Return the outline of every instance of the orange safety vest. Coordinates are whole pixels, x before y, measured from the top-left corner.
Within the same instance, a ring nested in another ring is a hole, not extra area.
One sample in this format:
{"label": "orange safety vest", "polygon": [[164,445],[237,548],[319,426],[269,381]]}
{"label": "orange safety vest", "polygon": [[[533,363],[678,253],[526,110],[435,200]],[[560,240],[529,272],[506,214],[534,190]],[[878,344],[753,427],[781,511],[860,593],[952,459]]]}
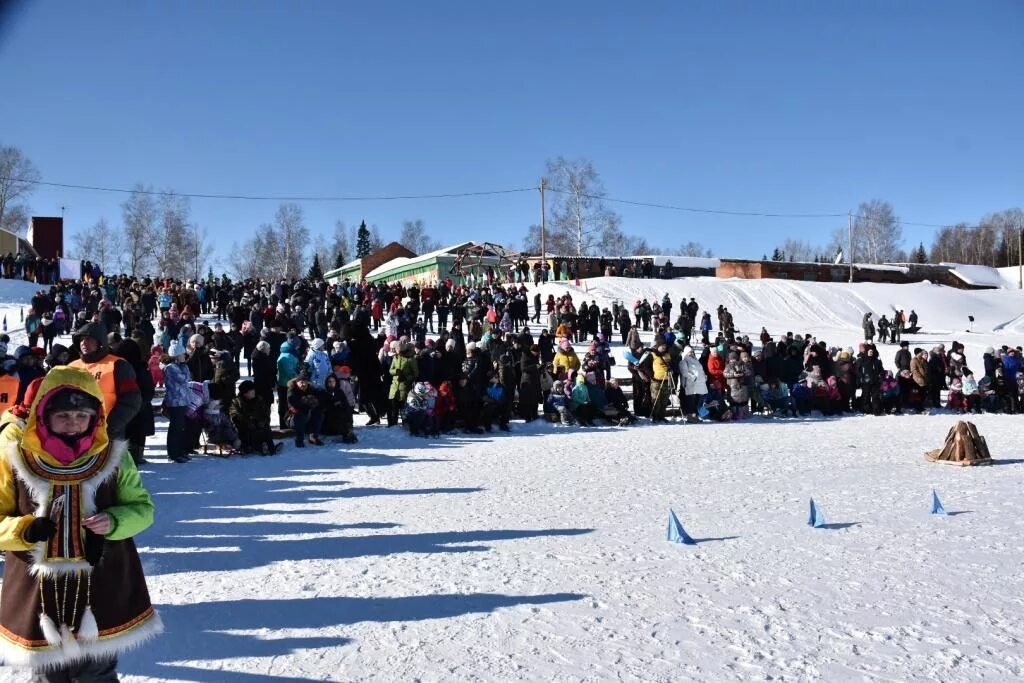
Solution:
{"label": "orange safety vest", "polygon": [[117,394],[114,367],[116,362],[123,359],[115,355],[108,354],[95,363],[86,363],[81,359],[77,359],[69,364],[69,366],[86,370],[97,380],[104,399],[104,415],[108,416],[117,403]]}
{"label": "orange safety vest", "polygon": [[0,378],[0,413],[15,405],[20,382],[19,378],[14,375],[5,375]]}

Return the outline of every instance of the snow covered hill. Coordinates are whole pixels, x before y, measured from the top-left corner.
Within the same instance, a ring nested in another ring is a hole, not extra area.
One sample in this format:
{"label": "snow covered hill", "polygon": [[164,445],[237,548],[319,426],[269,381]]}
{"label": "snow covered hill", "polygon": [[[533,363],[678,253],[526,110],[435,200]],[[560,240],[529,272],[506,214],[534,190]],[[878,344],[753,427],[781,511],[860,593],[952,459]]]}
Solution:
{"label": "snow covered hill", "polygon": [[[676,307],[683,298],[695,297],[702,309],[711,312],[713,324],[717,325],[716,308],[720,303],[732,311],[737,328],[757,343],[761,328],[765,327],[773,335],[810,333],[834,346],[856,346],[863,338],[861,323],[864,313],[872,311],[876,321],[884,314],[891,319],[894,310],[917,311],[922,332],[904,337],[913,344],[925,348],[955,340],[965,343],[969,362],[979,364],[985,347],[1021,343],[1020,335],[1024,332],[1024,293],[1019,290],[964,290],[924,283],[903,285],[864,283],[820,283],[770,279],[756,280],[724,279],[707,277],[669,280],[617,278],[594,278],[581,281],[581,286],[564,282],[541,285],[543,295],[569,292],[574,296],[596,301],[602,308],[620,300],[631,310],[635,301],[646,298],[651,302],[661,301],[666,292]],[[890,345],[891,352],[881,351],[883,361],[890,368],[896,345]],[[973,332],[967,332],[973,327],[967,316],[974,316]]]}

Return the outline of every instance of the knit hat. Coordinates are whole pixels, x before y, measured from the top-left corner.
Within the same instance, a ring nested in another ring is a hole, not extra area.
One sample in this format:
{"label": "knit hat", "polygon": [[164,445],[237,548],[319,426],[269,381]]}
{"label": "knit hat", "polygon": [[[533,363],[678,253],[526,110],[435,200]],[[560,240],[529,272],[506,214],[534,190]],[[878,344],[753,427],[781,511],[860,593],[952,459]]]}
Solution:
{"label": "knit hat", "polygon": [[97,414],[100,408],[100,404],[98,400],[88,393],[72,386],[68,386],[59,389],[48,397],[45,403],[44,414],[44,419],[48,419],[55,412],[70,410],[82,411]]}
{"label": "knit hat", "polygon": [[260,340],[256,345],[256,349],[261,351],[262,353],[269,354],[271,350],[271,347],[269,342],[265,340]]}
{"label": "knit hat", "polygon": [[179,341],[176,340],[171,342],[168,349],[168,355],[174,358],[186,354],[186,351]]}
{"label": "knit hat", "polygon": [[250,391],[255,390],[255,383],[250,380],[245,380],[239,384],[238,389],[238,394],[244,394]]}
{"label": "knit hat", "polygon": [[311,348],[317,351],[322,350],[325,345],[324,340],[319,338],[314,338],[310,343]]}

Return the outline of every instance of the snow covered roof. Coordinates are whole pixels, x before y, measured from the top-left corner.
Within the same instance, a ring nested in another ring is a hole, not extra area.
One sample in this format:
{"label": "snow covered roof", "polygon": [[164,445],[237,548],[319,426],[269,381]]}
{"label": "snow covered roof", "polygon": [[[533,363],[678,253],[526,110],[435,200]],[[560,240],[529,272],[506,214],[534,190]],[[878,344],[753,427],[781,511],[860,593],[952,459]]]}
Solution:
{"label": "snow covered roof", "polygon": [[663,266],[670,260],[675,267],[697,268],[712,269],[717,268],[720,264],[720,259],[716,258],[687,256],[679,255],[646,255],[635,258],[646,259],[650,259],[655,266]]}
{"label": "snow covered roof", "polygon": [[[665,265],[669,260],[676,267],[712,269],[717,268],[720,263],[718,258],[697,257],[676,255],[650,255],[614,256],[588,255],[583,256],[550,254],[545,255],[549,259],[560,260],[564,259],[569,261],[599,259],[603,258],[610,263],[614,263],[620,260],[631,262],[641,262],[649,259],[655,266]],[[529,258],[540,258],[536,254]]]}
{"label": "snow covered roof", "polygon": [[340,277],[343,272],[354,268],[358,268],[362,260],[358,258],[345,264],[338,268],[334,268],[324,272],[324,279]]}
{"label": "snow covered roof", "polygon": [[428,262],[440,256],[451,254],[467,246],[474,244],[472,241],[466,241],[417,256],[412,258],[406,257],[398,257],[382,264],[365,275],[365,279],[370,279],[398,268]]}
{"label": "snow covered roof", "polygon": [[1003,288],[1004,284],[1004,280],[1000,273],[996,268],[978,265],[970,265],[951,263],[941,263],[940,265],[946,266],[950,268],[950,272],[968,285],[979,287]]}
{"label": "snow covered roof", "polygon": [[855,263],[854,268],[861,270],[872,270],[896,272],[900,272],[906,274],[910,272],[909,267],[890,264],[865,264]]}
{"label": "snow covered roof", "polygon": [[[759,259],[725,258],[724,260],[728,262],[757,263],[805,265],[821,267],[833,267],[849,269],[850,264],[847,262],[842,262],[837,264],[831,263],[824,263],[809,261],[766,261]],[[906,266],[895,264],[884,264],[854,263],[854,268],[858,270],[869,270],[899,272],[906,274],[910,272],[910,268]]]}

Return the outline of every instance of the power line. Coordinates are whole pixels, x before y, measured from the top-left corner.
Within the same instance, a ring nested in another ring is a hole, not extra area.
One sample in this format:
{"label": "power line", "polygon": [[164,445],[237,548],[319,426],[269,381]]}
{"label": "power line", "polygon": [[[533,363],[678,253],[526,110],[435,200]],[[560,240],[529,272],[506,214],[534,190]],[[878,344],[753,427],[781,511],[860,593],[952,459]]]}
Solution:
{"label": "power line", "polygon": [[[826,218],[845,217],[847,213],[778,213],[732,210],[712,209],[680,206],[630,200],[580,193],[580,196],[605,201],[643,207],[673,210],[693,213],[761,217],[786,218]],[[570,191],[546,188],[551,191],[563,194],[575,194]]]}
{"label": "power line", "polygon": [[[750,211],[713,209],[680,206],[630,200],[590,194],[580,193],[581,197],[636,206],[705,214],[757,217],[807,219],[818,218],[837,218],[846,217],[848,213],[781,213]],[[898,224],[903,225],[941,229],[960,227],[971,230],[976,229],[994,228],[998,226],[981,225],[961,226],[957,224],[936,224],[908,221],[899,219]],[[575,194],[568,190],[561,190],[548,187],[546,190],[562,194]],[[867,219],[870,217],[857,214],[851,214],[854,219]]]}
{"label": "power line", "polygon": [[[436,199],[501,195],[537,191],[538,187],[531,187],[478,191],[430,194],[404,195],[350,195],[328,196],[275,196],[198,193],[108,187],[46,181],[31,179],[11,179],[20,182],[43,186],[76,190],[156,196],[174,196],[201,199],[254,201],[335,202],[361,202]],[[751,211],[694,207],[640,201],[583,193],[579,193],[581,197],[627,205],[702,214],[773,218],[813,219],[845,217],[848,213],[795,213]],[[937,224],[900,220],[900,225],[941,229],[957,227],[957,224]],[[998,227],[983,225],[960,226],[970,230]],[[569,190],[563,190],[546,187],[548,191],[564,194],[575,194]],[[863,215],[853,214],[854,218],[867,219]]]}
{"label": "power line", "polygon": [[29,179],[18,181],[43,186],[79,190],[129,194],[140,194],[154,196],[172,196],[203,199],[261,201],[328,202],[361,201],[382,201],[454,198],[506,194],[536,191],[536,187],[467,192],[412,195],[322,196],[268,196],[198,193],[105,187],[53,182]]}

